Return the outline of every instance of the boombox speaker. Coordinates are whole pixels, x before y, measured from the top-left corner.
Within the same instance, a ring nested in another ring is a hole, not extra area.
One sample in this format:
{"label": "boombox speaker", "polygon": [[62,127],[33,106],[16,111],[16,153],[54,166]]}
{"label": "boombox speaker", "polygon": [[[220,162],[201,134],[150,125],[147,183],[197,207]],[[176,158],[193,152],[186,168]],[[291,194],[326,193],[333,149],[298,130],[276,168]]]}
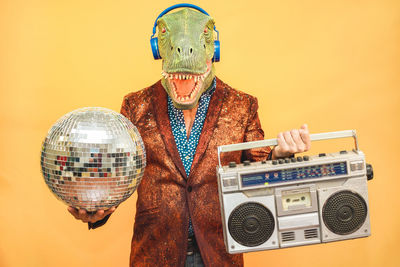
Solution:
{"label": "boombox speaker", "polygon": [[227,166],[221,166],[221,153],[255,148],[276,145],[278,140],[273,139],[222,146],[218,147],[218,156],[219,164],[217,170],[224,238],[226,248],[229,253],[238,253],[323,243],[369,236],[370,230],[367,181],[373,178],[372,166],[365,163],[365,156],[358,148],[357,138],[354,130],[309,135],[312,141],[337,138],[354,137],[356,149],[329,154],[322,153],[318,155],[257,162],[251,162],[247,161],[242,164],[232,162]]}

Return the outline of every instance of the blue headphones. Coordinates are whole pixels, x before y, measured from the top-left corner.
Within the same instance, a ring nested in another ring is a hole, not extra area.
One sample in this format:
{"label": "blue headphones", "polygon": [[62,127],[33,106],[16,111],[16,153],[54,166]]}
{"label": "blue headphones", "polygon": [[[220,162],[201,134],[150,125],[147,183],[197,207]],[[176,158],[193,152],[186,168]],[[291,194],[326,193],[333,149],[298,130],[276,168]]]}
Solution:
{"label": "blue headphones", "polygon": [[[195,5],[184,3],[180,4],[174,5],[166,9],[159,15],[155,21],[153,29],[153,33],[150,40],[151,46],[152,51],[154,59],[161,59],[161,57],[159,53],[158,42],[158,38],[154,36],[156,32],[157,22],[158,19],[170,11],[177,8],[186,7],[192,8],[197,10],[209,16],[209,15],[206,11],[199,7]],[[220,60],[220,49],[219,32],[217,31],[215,26],[214,25],[214,29],[217,33],[217,40],[214,40],[214,55],[212,59],[213,62],[219,62]]]}

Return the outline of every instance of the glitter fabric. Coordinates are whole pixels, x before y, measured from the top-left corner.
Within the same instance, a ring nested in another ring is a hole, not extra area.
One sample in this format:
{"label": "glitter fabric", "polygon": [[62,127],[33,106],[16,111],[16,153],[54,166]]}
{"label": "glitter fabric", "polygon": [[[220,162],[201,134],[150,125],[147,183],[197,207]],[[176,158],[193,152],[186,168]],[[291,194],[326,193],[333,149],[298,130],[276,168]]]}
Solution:
{"label": "glitter fabric", "polygon": [[92,211],[109,208],[117,205],[128,198],[135,190],[141,181],[146,163],[144,145],[137,129],[129,120],[120,114],[111,110],[103,108],[82,108],[66,114],[53,125],[43,143],[41,153],[41,169],[46,183],[52,192],[67,205]]}
{"label": "glitter fabric", "polygon": [[[171,126],[175,141],[180,157],[185,169],[187,176],[189,176],[191,167],[196,150],[207,112],[210,100],[212,95],[215,90],[216,80],[214,79],[210,88],[205,92],[200,97],[198,106],[193,125],[188,140],[187,135],[184,117],[182,110],[176,108],[173,104],[172,100],[168,95],[168,113]],[[193,236],[194,232],[192,224],[191,219],[189,219],[189,236]]]}
{"label": "glitter fabric", "polygon": [[[191,218],[196,234],[196,241],[200,249],[202,258],[205,266],[243,266],[243,254],[227,254],[223,239],[221,213],[219,201],[216,168],[218,161],[217,146],[265,139],[257,113],[258,106],[256,98],[234,89],[216,77],[216,88],[212,96],[193,160],[189,176],[187,175],[175,142],[168,115],[167,94],[160,81],[149,87],[125,96],[121,109],[121,113],[131,120],[138,129],[145,145],[147,166],[142,180],[137,190],[137,196],[135,222],[131,245],[130,266],[185,266],[189,217]],[[244,160],[258,161],[267,159],[270,152],[269,147],[244,151],[235,151],[221,154],[222,165],[227,165],[230,161],[240,162]]]}

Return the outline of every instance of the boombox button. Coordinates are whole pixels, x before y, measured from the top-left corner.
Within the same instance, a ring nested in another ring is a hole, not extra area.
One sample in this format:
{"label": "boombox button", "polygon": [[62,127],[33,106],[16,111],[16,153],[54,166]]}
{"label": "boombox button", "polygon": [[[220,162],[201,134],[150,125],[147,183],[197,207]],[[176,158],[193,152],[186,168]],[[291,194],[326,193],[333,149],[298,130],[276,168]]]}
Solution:
{"label": "boombox button", "polygon": [[290,162],[289,158],[286,158],[284,159],[285,163],[289,163]]}
{"label": "boombox button", "polygon": [[229,162],[229,168],[235,168],[236,166],[236,162]]}
{"label": "boombox button", "polygon": [[356,171],[363,170],[364,168],[364,161],[354,161],[350,162],[350,167],[351,171]]}
{"label": "boombox button", "polygon": [[280,159],[278,160],[279,164],[283,164],[284,162],[284,160],[282,159]]}
{"label": "boombox button", "polygon": [[273,165],[277,165],[278,161],[277,163],[277,160],[272,160],[272,163]]}
{"label": "boombox button", "polygon": [[303,160],[305,161],[309,161],[309,156],[305,155],[304,157],[303,155]]}
{"label": "boombox button", "polygon": [[229,178],[227,179],[223,179],[223,185],[224,187],[237,186],[237,179],[235,178]]}
{"label": "boombox button", "polygon": [[299,157],[296,158],[298,162],[302,162],[303,160],[303,158],[299,156]]}
{"label": "boombox button", "polygon": [[347,151],[346,150],[342,150],[341,152],[340,150],[340,154],[347,154]]}
{"label": "boombox button", "polygon": [[244,166],[249,166],[251,164],[249,160],[246,160],[243,162]]}
{"label": "boombox button", "polygon": [[291,162],[296,162],[296,158],[292,157],[291,159],[290,157]]}
{"label": "boombox button", "polygon": [[320,152],[319,157],[322,157],[326,156],[326,153],[321,153]]}

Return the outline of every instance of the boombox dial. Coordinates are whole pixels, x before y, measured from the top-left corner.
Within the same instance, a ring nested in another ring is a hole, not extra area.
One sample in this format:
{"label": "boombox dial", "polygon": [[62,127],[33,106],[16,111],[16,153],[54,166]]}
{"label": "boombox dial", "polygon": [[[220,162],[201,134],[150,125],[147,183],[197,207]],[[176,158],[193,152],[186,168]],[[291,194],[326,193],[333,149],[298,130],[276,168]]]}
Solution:
{"label": "boombox dial", "polygon": [[258,203],[252,202],[247,202],[236,207],[232,212],[229,217],[228,224],[229,231],[234,240],[240,244],[245,246],[252,247],[257,246],[266,242],[271,236],[274,230],[275,226],[274,218],[271,212],[267,208],[262,205]]}
{"label": "boombox dial", "polygon": [[367,205],[364,199],[358,194],[346,190],[338,192],[330,196],[323,207],[322,214],[323,220],[328,229],[334,233],[340,235],[347,235],[352,233],[359,229],[364,223],[367,215]]}

